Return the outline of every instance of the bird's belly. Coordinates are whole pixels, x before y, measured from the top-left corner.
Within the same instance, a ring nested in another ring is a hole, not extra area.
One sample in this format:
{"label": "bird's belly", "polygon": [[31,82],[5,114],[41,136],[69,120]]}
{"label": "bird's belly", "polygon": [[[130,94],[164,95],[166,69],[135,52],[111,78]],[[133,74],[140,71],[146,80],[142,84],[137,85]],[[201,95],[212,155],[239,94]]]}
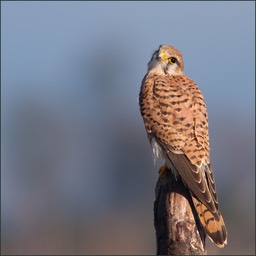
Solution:
{"label": "bird's belly", "polygon": [[[166,160],[166,164],[168,169],[172,171],[175,176],[176,180],[179,175],[176,169],[172,163],[170,158],[167,155],[169,154],[163,150],[161,146],[154,137],[150,140],[151,144],[152,150],[155,158],[162,158]],[[182,154],[181,150],[176,152],[172,152],[178,154]]]}
{"label": "bird's belly", "polygon": [[163,158],[164,156],[163,151],[161,147],[155,138],[153,137],[151,140],[151,145],[153,153],[156,158]]}

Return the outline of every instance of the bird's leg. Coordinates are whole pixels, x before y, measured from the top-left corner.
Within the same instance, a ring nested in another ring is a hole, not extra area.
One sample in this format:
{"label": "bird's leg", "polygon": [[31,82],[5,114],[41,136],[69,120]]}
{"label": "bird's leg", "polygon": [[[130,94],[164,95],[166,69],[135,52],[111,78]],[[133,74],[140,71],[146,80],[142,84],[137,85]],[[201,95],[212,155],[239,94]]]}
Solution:
{"label": "bird's leg", "polygon": [[165,172],[166,171],[170,170],[169,169],[166,162],[165,161],[164,165],[161,166],[159,170],[159,176],[161,177]]}

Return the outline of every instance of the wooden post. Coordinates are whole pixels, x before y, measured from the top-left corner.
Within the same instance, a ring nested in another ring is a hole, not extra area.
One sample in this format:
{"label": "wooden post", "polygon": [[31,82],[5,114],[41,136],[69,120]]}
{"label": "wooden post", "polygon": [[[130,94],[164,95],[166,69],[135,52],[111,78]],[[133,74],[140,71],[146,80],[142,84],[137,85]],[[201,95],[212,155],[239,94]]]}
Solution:
{"label": "wooden post", "polygon": [[154,223],[156,232],[157,248],[157,255],[206,255],[205,244],[205,233],[201,226],[193,205],[193,203],[188,190],[180,179],[177,180],[171,170],[165,169],[161,174],[157,182],[155,191],[156,197],[154,205]]}

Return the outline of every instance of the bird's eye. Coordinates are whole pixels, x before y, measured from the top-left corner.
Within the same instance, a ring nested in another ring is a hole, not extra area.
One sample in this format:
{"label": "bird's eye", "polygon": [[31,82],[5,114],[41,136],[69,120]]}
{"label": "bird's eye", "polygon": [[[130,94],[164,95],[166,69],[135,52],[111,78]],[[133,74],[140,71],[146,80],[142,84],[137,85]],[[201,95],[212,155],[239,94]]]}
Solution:
{"label": "bird's eye", "polygon": [[170,64],[172,64],[176,63],[177,59],[175,57],[171,57],[169,60]]}

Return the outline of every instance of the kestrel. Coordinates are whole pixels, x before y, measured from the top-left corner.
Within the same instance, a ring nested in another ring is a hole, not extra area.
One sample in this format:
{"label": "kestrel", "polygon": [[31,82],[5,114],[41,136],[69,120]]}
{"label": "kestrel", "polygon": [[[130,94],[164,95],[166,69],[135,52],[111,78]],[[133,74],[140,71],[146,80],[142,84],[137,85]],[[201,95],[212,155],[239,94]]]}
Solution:
{"label": "kestrel", "polygon": [[140,110],[142,115],[149,140],[155,157],[161,158],[165,158],[165,166],[172,170],[176,177],[180,177],[183,182],[188,188],[200,221],[208,237],[219,247],[224,247],[227,243],[227,233],[223,218],[219,210],[214,178],[210,163],[210,152],[208,130],[208,117],[205,102],[203,96],[195,82],[184,74],[184,65],[181,53],[174,47],[167,45],[160,45],[159,49],[155,51],[151,59],[148,64],[148,70],[142,82],[139,98]]}

